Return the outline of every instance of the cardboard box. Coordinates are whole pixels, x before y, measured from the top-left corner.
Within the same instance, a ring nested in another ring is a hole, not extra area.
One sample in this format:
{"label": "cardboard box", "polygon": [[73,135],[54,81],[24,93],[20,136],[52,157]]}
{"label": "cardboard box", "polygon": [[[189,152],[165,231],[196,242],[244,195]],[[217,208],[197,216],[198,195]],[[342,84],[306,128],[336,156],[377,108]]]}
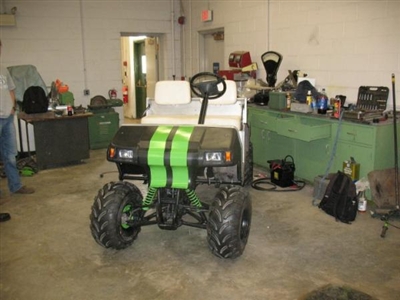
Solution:
{"label": "cardboard box", "polygon": [[297,103],[293,102],[292,101],[290,110],[296,112],[308,113],[312,112],[311,106],[310,106],[305,103]]}

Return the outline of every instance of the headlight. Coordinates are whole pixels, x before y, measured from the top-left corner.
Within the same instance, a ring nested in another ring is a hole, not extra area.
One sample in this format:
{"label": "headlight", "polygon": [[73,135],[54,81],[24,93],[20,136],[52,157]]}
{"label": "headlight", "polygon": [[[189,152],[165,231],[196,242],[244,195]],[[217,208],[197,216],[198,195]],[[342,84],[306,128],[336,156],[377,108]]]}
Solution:
{"label": "headlight", "polygon": [[206,161],[212,161],[221,162],[222,160],[222,153],[220,152],[208,152],[210,153],[206,153]]}
{"label": "headlight", "polygon": [[133,157],[133,150],[120,149],[119,151],[118,149],[118,157],[121,158],[128,159],[132,159]]}

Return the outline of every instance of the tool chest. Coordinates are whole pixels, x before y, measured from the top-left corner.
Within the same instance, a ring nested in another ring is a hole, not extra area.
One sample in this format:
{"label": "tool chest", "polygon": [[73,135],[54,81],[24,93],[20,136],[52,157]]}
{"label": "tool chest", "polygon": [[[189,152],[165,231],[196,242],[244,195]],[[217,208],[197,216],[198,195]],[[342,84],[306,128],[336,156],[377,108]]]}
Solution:
{"label": "tool chest", "polygon": [[367,86],[360,86],[358,92],[357,103],[356,105],[357,109],[369,111],[380,110],[382,111],[386,109],[389,92],[389,88],[380,86],[381,87]]}

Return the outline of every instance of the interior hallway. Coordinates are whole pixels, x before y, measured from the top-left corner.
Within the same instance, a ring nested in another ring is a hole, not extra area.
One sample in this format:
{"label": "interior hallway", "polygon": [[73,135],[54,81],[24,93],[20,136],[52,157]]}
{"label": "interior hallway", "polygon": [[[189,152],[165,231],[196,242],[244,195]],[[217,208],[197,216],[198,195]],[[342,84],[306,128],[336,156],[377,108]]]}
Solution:
{"label": "interior hallway", "polygon": [[[101,178],[100,173],[117,170],[114,165],[106,161],[105,149],[90,151],[91,157],[82,164],[54,169],[43,170],[31,177],[23,177],[23,183],[36,188],[36,194],[10,196],[5,188],[6,181],[3,177],[0,182],[3,195],[1,200],[0,211],[11,213],[12,220],[0,224],[0,300],[33,299],[49,300],[80,299],[253,299],[298,299],[310,292],[328,284],[349,286],[379,299],[400,299],[400,230],[390,228],[385,239],[380,238],[382,221],[371,218],[368,213],[360,214],[352,225],[340,224],[311,204],[313,187],[309,185],[299,192],[282,193],[264,192],[251,189],[253,208],[252,228],[248,244],[243,256],[233,261],[217,259],[208,250],[205,230],[186,227],[181,227],[176,231],[163,231],[156,226],[144,227],[133,245],[122,251],[106,250],[94,242],[89,229],[89,216],[94,197],[99,189],[107,182],[117,180],[117,173],[107,173]],[[216,191],[213,187],[201,186],[198,191],[201,200],[209,202]]]}

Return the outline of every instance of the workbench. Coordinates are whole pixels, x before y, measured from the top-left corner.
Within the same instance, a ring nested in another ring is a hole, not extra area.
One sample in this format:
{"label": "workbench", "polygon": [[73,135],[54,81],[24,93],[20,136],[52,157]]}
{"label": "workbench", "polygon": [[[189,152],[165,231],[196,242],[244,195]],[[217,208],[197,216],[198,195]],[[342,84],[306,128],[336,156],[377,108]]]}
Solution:
{"label": "workbench", "polygon": [[[335,173],[343,168],[343,162],[353,157],[360,166],[360,178],[367,178],[367,174],[371,171],[394,167],[394,128],[392,119],[377,123],[363,124],[344,120],[340,123],[338,119],[331,118],[327,115],[275,110],[255,105],[248,105],[248,120],[251,130],[251,141],[253,145],[254,157],[254,163],[264,167],[269,168],[268,160],[281,159],[290,154],[295,160],[295,176],[312,183],[316,176],[325,174],[326,168],[330,165],[330,172]],[[397,132],[400,132],[400,123],[397,121]]]}
{"label": "workbench", "polygon": [[51,111],[38,114],[27,114],[23,112],[18,113],[18,119],[25,122],[28,145],[28,151],[30,156],[29,133],[27,129],[29,123],[33,126],[36,154],[36,162],[39,170],[74,163],[78,163],[90,157],[89,148],[89,142],[88,119],[92,114],[91,113],[77,114],[70,116],[57,116]]}

